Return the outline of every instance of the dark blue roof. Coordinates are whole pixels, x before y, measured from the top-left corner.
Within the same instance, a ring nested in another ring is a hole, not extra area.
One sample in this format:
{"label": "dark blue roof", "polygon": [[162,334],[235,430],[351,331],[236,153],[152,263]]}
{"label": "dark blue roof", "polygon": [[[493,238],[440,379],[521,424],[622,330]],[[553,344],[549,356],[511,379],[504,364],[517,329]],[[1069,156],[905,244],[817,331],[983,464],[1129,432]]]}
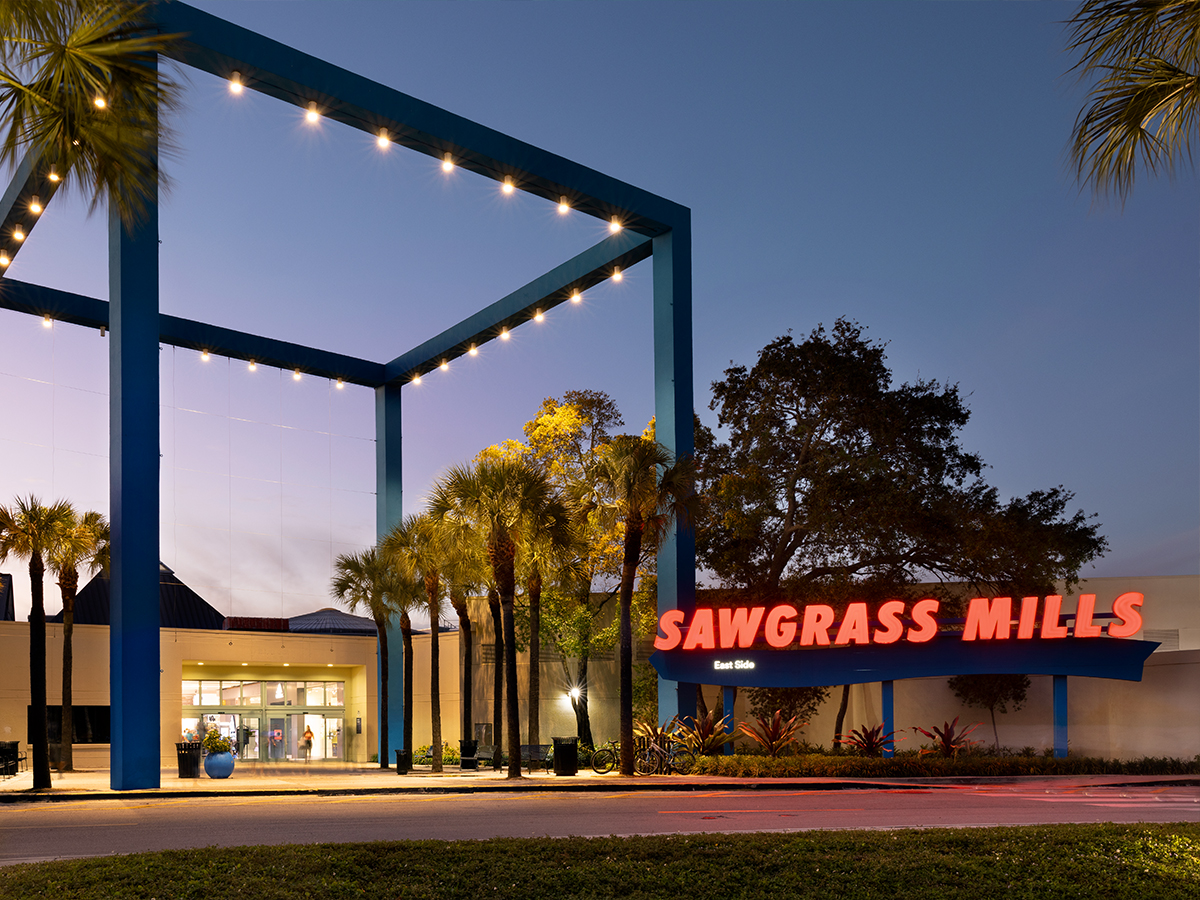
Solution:
{"label": "dark blue roof", "polygon": [[325,608],[314,612],[289,618],[289,630],[293,633],[357,634],[374,636],[377,632],[373,619],[353,615],[334,608]]}
{"label": "dark blue roof", "polygon": [[[167,566],[160,564],[160,628],[222,629],[225,617],[191,589],[181,582]],[[95,577],[76,595],[74,609],[74,623],[81,624],[110,625],[110,582],[104,574]],[[63,615],[61,611],[52,617],[48,617],[48,621],[61,622]]]}

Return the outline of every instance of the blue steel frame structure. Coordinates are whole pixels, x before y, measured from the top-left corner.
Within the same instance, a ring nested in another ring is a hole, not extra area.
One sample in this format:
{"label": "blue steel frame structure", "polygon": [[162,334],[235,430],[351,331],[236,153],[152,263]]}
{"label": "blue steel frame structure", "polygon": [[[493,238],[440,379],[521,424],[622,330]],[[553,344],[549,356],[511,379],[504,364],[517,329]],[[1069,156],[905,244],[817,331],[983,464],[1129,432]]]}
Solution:
{"label": "blue steel frame structure", "polygon": [[[692,455],[693,445],[690,209],[372,81],[182,3],[169,2],[154,7],[154,28],[185,36],[169,56],[177,62],[227,79],[236,71],[246,88],[304,108],[315,102],[323,117],[375,135],[384,128],[393,143],[441,160],[449,154],[456,166],[554,201],[565,197],[574,210],[623,225],[620,231],[428,341],[384,364],[159,313],[157,207],[131,232],[110,209],[110,302],[6,279],[0,280],[0,307],[85,326],[108,328],[110,335],[110,516],[112,527],[110,671],[112,789],[123,790],[159,787],[159,470],[158,349],[161,342],[371,387],[376,391],[377,475],[377,532],[383,534],[401,518],[402,484],[401,388],[412,379],[525,322],[622,269],[652,257],[655,406],[658,440],[680,458]],[[13,259],[22,245],[11,237],[15,225],[30,233],[37,221],[27,213],[33,195],[48,203],[57,189],[46,166],[31,154],[20,163],[0,203],[0,244]],[[694,608],[694,539],[686,529],[675,529],[659,551],[658,602],[659,611]],[[695,685],[660,682],[660,715],[695,715]],[[388,745],[402,747],[402,666],[391,668]]]}

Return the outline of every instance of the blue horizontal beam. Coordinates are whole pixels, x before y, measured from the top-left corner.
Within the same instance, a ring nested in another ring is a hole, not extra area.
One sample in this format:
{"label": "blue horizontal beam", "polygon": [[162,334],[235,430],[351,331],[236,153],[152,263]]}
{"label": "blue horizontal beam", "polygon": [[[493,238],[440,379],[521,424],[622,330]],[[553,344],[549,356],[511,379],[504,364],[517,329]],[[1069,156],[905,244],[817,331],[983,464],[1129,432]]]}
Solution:
{"label": "blue horizontal beam", "polygon": [[532,319],[538,309],[545,312],[569,300],[574,291],[582,292],[611,277],[614,266],[625,269],[647,258],[652,250],[652,238],[620,231],[491,305],[388,363],[385,374],[388,382],[404,382],[437,368],[443,360],[450,361],[469,352],[472,345],[479,346],[499,337],[502,329],[510,330]]}
{"label": "blue horizontal beam", "polygon": [[524,142],[178,2],[159,3],[152,12],[162,32],[184,34],[172,57],[182,63],[225,79],[238,72],[246,88],[303,108],[315,101],[322,116],[375,135],[384,128],[392,141],[440,160],[449,152],[457,166],[499,181],[510,176],[518,188],[556,202],[565,195],[572,208],[607,221],[616,216],[626,228],[652,235],[664,232],[685,219],[686,209],[671,201]]}
{"label": "blue horizontal beam", "polygon": [[[159,341],[168,345],[206,351],[217,355],[288,370],[298,369],[304,374],[333,379],[340,378],[349,383],[376,388],[384,383],[384,366],[379,363],[159,313]],[[104,301],[50,288],[8,279],[0,283],[0,307],[88,327],[106,327],[109,322],[109,304]]]}
{"label": "blue horizontal beam", "polygon": [[956,636],[941,635],[927,643],[771,650],[767,649],[666,651],[656,650],[649,659],[662,678],[680,682],[765,688],[823,686],[869,683],[927,677],[948,677],[963,674],[1027,674],[1095,677],[1140,682],[1145,660],[1159,646],[1158,642],[1107,638],[1071,638],[1055,640],[963,641]]}

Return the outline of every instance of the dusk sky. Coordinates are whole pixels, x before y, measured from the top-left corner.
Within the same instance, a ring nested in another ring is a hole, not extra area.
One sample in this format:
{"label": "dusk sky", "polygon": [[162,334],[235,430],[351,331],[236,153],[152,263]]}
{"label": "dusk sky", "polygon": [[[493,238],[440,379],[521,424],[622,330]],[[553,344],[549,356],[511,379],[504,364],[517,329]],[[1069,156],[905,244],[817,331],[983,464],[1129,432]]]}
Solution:
{"label": "dusk sky", "polygon": [[[1080,191],[1065,161],[1071,126],[1087,92],[1070,74],[1063,25],[1073,3],[194,3],[199,7],[318,57],[692,208],[694,237],[695,394],[700,417],[715,426],[709,384],[790,329],[798,338],[845,315],[887,347],[897,383],[922,377],[959,384],[973,412],[961,441],[991,464],[985,475],[1005,498],[1063,484],[1099,523],[1112,548],[1084,577],[1200,573],[1200,190],[1192,169],[1174,179],[1141,177],[1124,209]],[[504,197],[495,182],[463,171],[444,174],[433,160],[329,121],[307,126],[301,109],[249,92],[233,97],[221,79],[186,69],[186,106],[173,120],[179,152],[164,163],[174,186],[160,206],[162,311],[386,362],[605,237],[605,223],[519,193]],[[326,606],[332,559],[374,540],[373,392],[268,369],[163,347],[162,560],[224,614],[290,616]],[[543,399],[573,389],[605,390],[619,403],[629,431],[640,432],[653,412],[650,262],[513,334],[404,389],[405,507],[415,512],[436,476],[489,444],[516,437]],[[107,341],[96,332],[0,310],[0,503],[29,493],[107,512]],[[107,219],[60,193],[7,273],[14,278],[107,299]],[[17,577],[17,618],[30,608],[24,560],[2,564]],[[48,577],[47,610],[61,605]]]}

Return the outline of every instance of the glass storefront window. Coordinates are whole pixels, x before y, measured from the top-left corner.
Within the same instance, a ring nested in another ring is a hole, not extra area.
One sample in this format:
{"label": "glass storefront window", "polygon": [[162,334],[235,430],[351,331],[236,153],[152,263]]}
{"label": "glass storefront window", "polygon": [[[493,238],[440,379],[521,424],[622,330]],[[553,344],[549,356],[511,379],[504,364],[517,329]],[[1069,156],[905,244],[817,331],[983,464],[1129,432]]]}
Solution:
{"label": "glass storefront window", "polygon": [[200,705],[208,706],[210,705],[214,706],[219,705],[220,691],[220,682],[214,681],[200,681]]}
{"label": "glass storefront window", "polygon": [[326,705],[324,683],[320,682],[311,683],[307,683],[306,694],[306,705],[311,706],[321,706]]}
{"label": "glass storefront window", "polygon": [[200,706],[200,681],[182,681],[182,706]]}
{"label": "glass storefront window", "polygon": [[262,707],[262,682],[247,682],[243,684],[242,695],[242,705],[247,706]]}
{"label": "glass storefront window", "polygon": [[325,705],[329,706],[340,707],[344,706],[344,682],[327,682],[325,685],[325,694],[326,696]]}
{"label": "glass storefront window", "polygon": [[221,691],[221,706],[234,706],[240,704],[242,683],[239,681],[229,682],[222,682]]}

